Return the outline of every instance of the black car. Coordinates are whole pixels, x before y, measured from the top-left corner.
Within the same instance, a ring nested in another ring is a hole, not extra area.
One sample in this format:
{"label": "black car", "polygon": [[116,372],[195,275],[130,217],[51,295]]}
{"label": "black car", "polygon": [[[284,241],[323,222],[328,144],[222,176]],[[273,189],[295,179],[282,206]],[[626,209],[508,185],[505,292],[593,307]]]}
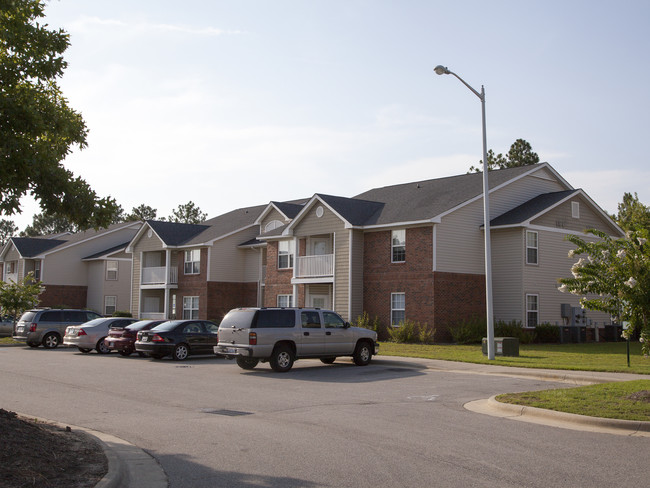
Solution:
{"label": "black car", "polygon": [[135,350],[157,359],[171,354],[172,358],[179,361],[184,360],[190,355],[203,354],[213,354],[213,348],[218,344],[218,325],[210,321],[200,320],[174,320],[165,322],[149,330],[138,332],[137,339],[135,343]]}

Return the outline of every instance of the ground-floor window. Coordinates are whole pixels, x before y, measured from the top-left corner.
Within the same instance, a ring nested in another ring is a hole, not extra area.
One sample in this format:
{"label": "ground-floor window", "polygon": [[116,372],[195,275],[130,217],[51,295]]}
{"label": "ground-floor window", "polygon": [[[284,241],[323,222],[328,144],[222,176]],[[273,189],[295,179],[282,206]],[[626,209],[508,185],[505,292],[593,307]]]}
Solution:
{"label": "ground-floor window", "polygon": [[191,296],[189,297],[183,297],[183,319],[198,319],[199,313],[199,296]]}
{"label": "ground-floor window", "polygon": [[105,296],[104,309],[104,314],[107,316],[112,316],[116,311],[116,305],[117,297],[115,296]]}
{"label": "ground-floor window", "polygon": [[286,295],[277,295],[277,306],[280,307],[293,307],[293,295],[288,295],[284,294]]}
{"label": "ground-floor window", "polygon": [[391,293],[391,325],[395,327],[399,325],[404,322],[405,318],[405,293]]}
{"label": "ground-floor window", "polygon": [[526,297],[526,323],[527,327],[536,327],[539,322],[539,295],[528,294]]}

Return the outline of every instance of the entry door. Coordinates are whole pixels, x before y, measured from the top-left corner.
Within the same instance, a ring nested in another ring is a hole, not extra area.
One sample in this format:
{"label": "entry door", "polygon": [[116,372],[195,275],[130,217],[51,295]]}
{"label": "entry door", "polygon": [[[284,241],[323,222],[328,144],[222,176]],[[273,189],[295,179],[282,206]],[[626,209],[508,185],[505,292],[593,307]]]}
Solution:
{"label": "entry door", "polygon": [[329,301],[329,296],[327,295],[311,295],[310,297],[311,303],[311,307],[315,308],[328,309],[330,308]]}

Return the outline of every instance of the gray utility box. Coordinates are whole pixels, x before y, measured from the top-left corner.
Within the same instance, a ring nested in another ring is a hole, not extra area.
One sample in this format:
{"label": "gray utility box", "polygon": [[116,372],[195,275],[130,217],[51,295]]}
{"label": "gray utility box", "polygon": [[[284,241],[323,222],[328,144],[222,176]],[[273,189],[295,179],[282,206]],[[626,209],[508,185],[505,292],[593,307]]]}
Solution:
{"label": "gray utility box", "polygon": [[[495,356],[504,356],[519,357],[519,339],[514,337],[494,337],[494,344]],[[487,348],[487,338],[482,338],[482,349],[483,355],[487,356],[488,353]]]}

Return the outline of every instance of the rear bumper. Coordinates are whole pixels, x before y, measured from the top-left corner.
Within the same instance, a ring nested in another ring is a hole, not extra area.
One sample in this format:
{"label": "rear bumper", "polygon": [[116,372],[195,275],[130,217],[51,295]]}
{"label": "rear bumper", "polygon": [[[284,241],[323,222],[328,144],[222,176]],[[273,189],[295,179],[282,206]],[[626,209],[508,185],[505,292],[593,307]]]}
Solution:
{"label": "rear bumper", "polygon": [[135,350],[135,342],[136,341],[122,338],[115,338],[107,337],[104,341],[106,346],[110,349],[118,351],[129,350]]}
{"label": "rear bumper", "polygon": [[154,354],[167,355],[172,353],[175,344],[168,344],[146,343],[139,342],[135,341],[135,350],[138,352],[142,352],[148,354]]}
{"label": "rear bumper", "polygon": [[214,353],[219,356],[234,357],[236,356],[251,357],[253,356],[253,349],[252,347],[237,345],[218,345],[213,347]]}

